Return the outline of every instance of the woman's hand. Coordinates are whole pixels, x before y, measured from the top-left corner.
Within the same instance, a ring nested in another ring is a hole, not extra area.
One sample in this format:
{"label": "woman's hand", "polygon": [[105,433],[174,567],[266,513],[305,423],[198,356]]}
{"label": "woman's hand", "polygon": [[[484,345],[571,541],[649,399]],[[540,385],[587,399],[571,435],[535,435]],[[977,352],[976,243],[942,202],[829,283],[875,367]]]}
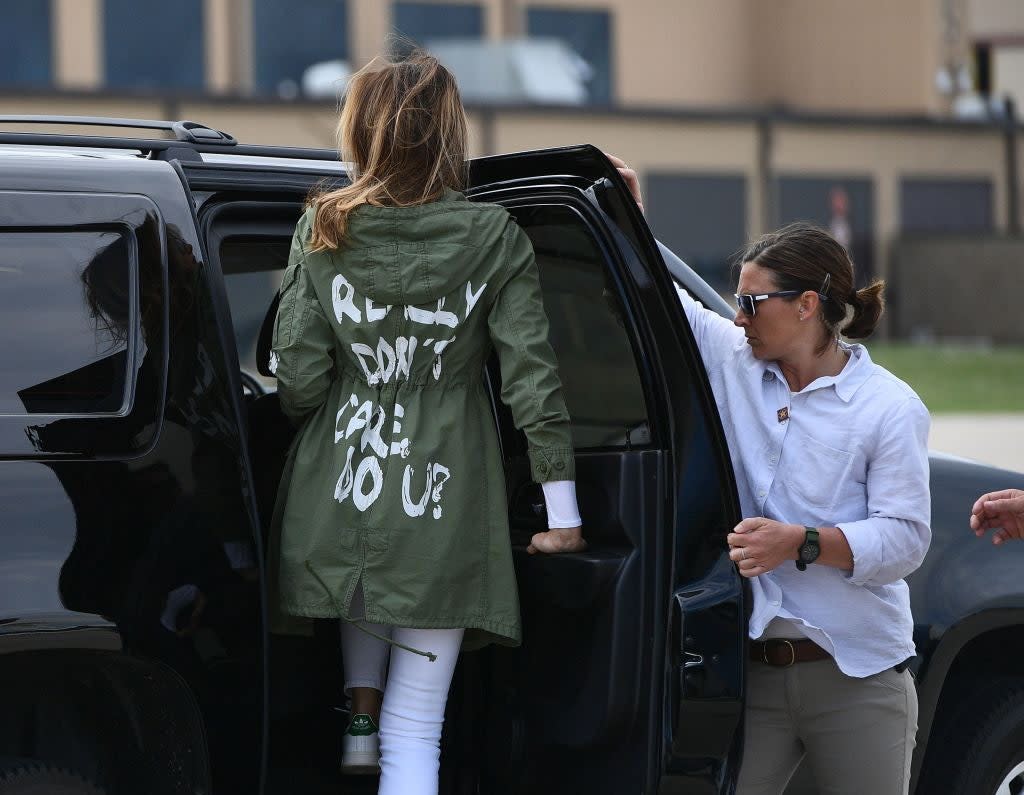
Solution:
{"label": "woman's hand", "polygon": [[729,556],[738,566],[740,574],[746,577],[754,577],[773,570],[786,561],[796,559],[798,550],[805,537],[805,527],[797,525],[786,524],[762,517],[743,519],[726,538],[730,548]]}
{"label": "woman's hand", "polygon": [[620,158],[609,153],[605,154],[618,171],[626,183],[641,212],[644,211],[640,186],[636,172],[632,169]]}
{"label": "woman's hand", "polygon": [[549,554],[579,552],[587,549],[587,543],[582,537],[582,527],[554,529],[533,535],[531,542],[527,549],[528,554],[544,553]]}

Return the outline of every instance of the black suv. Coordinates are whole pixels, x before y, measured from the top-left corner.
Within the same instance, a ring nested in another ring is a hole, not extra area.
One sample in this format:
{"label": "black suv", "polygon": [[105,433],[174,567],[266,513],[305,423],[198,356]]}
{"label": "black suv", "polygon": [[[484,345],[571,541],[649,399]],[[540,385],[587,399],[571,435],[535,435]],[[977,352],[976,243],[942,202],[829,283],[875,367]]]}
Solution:
{"label": "black suv", "polygon": [[[306,636],[275,635],[266,620],[263,543],[291,430],[280,414],[268,363],[270,327],[293,227],[312,188],[346,179],[335,152],[240,145],[228,135],[191,122],[0,117],[0,380],[0,793],[328,793],[373,791],[374,780],[339,776],[341,662],[337,625],[320,620]],[[524,543],[544,522],[540,490],[530,482],[524,443],[501,402],[492,401],[503,449],[525,636],[521,649],[493,648],[463,655],[453,684],[442,750],[442,793],[731,793],[740,759],[748,596],[726,553],[724,534],[740,519],[729,454],[703,366],[674,291],[678,284],[723,313],[732,313],[705,283],[655,240],[613,167],[591,146],[483,158],[472,163],[471,199],[504,204],[534,242],[573,425],[579,495],[590,551],[558,557],[527,557]],[[967,511],[980,492],[1024,484],[1024,476],[943,457],[932,457],[933,543],[925,564],[911,579],[922,711],[915,768],[916,792],[1018,793],[1024,777],[1024,544],[996,549],[967,532]],[[39,121],[148,130],[133,137],[16,131]],[[483,376],[496,397],[499,373],[491,366]]]}

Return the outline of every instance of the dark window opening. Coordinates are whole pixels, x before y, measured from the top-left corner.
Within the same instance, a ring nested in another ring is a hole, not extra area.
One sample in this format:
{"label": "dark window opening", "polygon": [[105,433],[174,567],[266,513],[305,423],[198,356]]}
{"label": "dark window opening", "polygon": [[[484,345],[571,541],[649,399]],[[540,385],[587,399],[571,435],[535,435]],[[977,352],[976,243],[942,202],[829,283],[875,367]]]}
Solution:
{"label": "dark window opening", "polygon": [[260,92],[291,98],[301,93],[304,72],[312,65],[332,61],[345,61],[349,57],[347,0],[291,0],[285,3],[278,0],[255,0],[253,7],[254,66],[256,87]]}
{"label": "dark window opening", "polygon": [[699,274],[719,293],[731,292],[731,264],[736,253],[746,242],[747,190],[746,177],[738,175],[650,173],[646,179],[645,195],[648,199],[648,220],[657,238]]}
{"label": "dark window opening", "polygon": [[874,184],[872,179],[840,175],[821,177],[783,176],[777,181],[778,199],[778,218],[780,225],[798,221],[810,221],[828,230],[848,251],[854,263],[858,288],[862,287],[871,281],[874,271]]}
{"label": "dark window opening", "polygon": [[482,38],[484,30],[484,20],[482,7],[470,4],[414,2],[394,2],[393,7],[393,25],[397,38],[393,43],[392,49],[395,55],[405,54],[414,46],[426,46],[433,40],[456,38]]}
{"label": "dark window opening", "polygon": [[589,102],[593,104],[610,105],[613,97],[612,24],[610,12],[602,10],[571,10],[536,7],[527,9],[527,32],[532,37],[547,37],[563,40],[585,63],[590,78],[586,81]]}
{"label": "dark window opening", "polygon": [[0,26],[0,85],[13,86],[46,86],[52,82],[51,0],[20,0],[16,2],[4,3],[2,8],[3,20]]}
{"label": "dark window opening", "polygon": [[103,0],[104,24],[105,78],[107,86],[142,90],[157,89],[172,89],[200,91],[204,88],[205,62],[203,0],[177,0],[173,3],[140,3],[135,0]]}
{"label": "dark window opening", "polygon": [[900,215],[902,232],[906,234],[941,234],[985,233],[993,231],[993,186],[989,179],[969,179],[916,177],[902,179],[900,183]]}
{"label": "dark window opening", "polygon": [[991,46],[987,43],[977,43],[974,48],[975,73],[976,77],[976,87],[979,93],[985,96],[989,96],[992,91],[992,60]]}

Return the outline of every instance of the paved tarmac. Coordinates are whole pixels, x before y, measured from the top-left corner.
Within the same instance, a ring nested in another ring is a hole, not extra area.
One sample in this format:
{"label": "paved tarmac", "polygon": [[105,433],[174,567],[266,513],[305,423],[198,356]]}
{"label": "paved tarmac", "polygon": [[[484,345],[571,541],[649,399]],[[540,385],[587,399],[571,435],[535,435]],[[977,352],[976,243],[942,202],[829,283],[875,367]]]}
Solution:
{"label": "paved tarmac", "polygon": [[929,445],[930,449],[955,455],[1019,472],[1024,472],[1024,412],[1009,414],[933,414]]}

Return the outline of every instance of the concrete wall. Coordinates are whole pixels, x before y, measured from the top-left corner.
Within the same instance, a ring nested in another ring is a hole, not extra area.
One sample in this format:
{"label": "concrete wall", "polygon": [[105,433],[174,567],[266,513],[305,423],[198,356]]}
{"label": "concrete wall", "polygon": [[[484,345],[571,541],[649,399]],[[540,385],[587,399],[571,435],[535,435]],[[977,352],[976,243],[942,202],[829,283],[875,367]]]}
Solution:
{"label": "concrete wall", "polygon": [[940,99],[934,88],[934,75],[940,61],[941,30],[938,12],[940,4],[931,0],[858,0],[854,2],[822,2],[818,0],[779,0],[755,2],[749,8],[752,36],[754,95],[763,101],[782,103],[791,107],[828,110],[929,112],[940,109]]}
{"label": "concrete wall", "polygon": [[917,336],[940,339],[983,339],[999,344],[1024,344],[1024,326],[1021,322],[1021,299],[1024,280],[1024,241],[990,237],[898,241],[893,247],[889,321],[892,332],[901,337]]}

